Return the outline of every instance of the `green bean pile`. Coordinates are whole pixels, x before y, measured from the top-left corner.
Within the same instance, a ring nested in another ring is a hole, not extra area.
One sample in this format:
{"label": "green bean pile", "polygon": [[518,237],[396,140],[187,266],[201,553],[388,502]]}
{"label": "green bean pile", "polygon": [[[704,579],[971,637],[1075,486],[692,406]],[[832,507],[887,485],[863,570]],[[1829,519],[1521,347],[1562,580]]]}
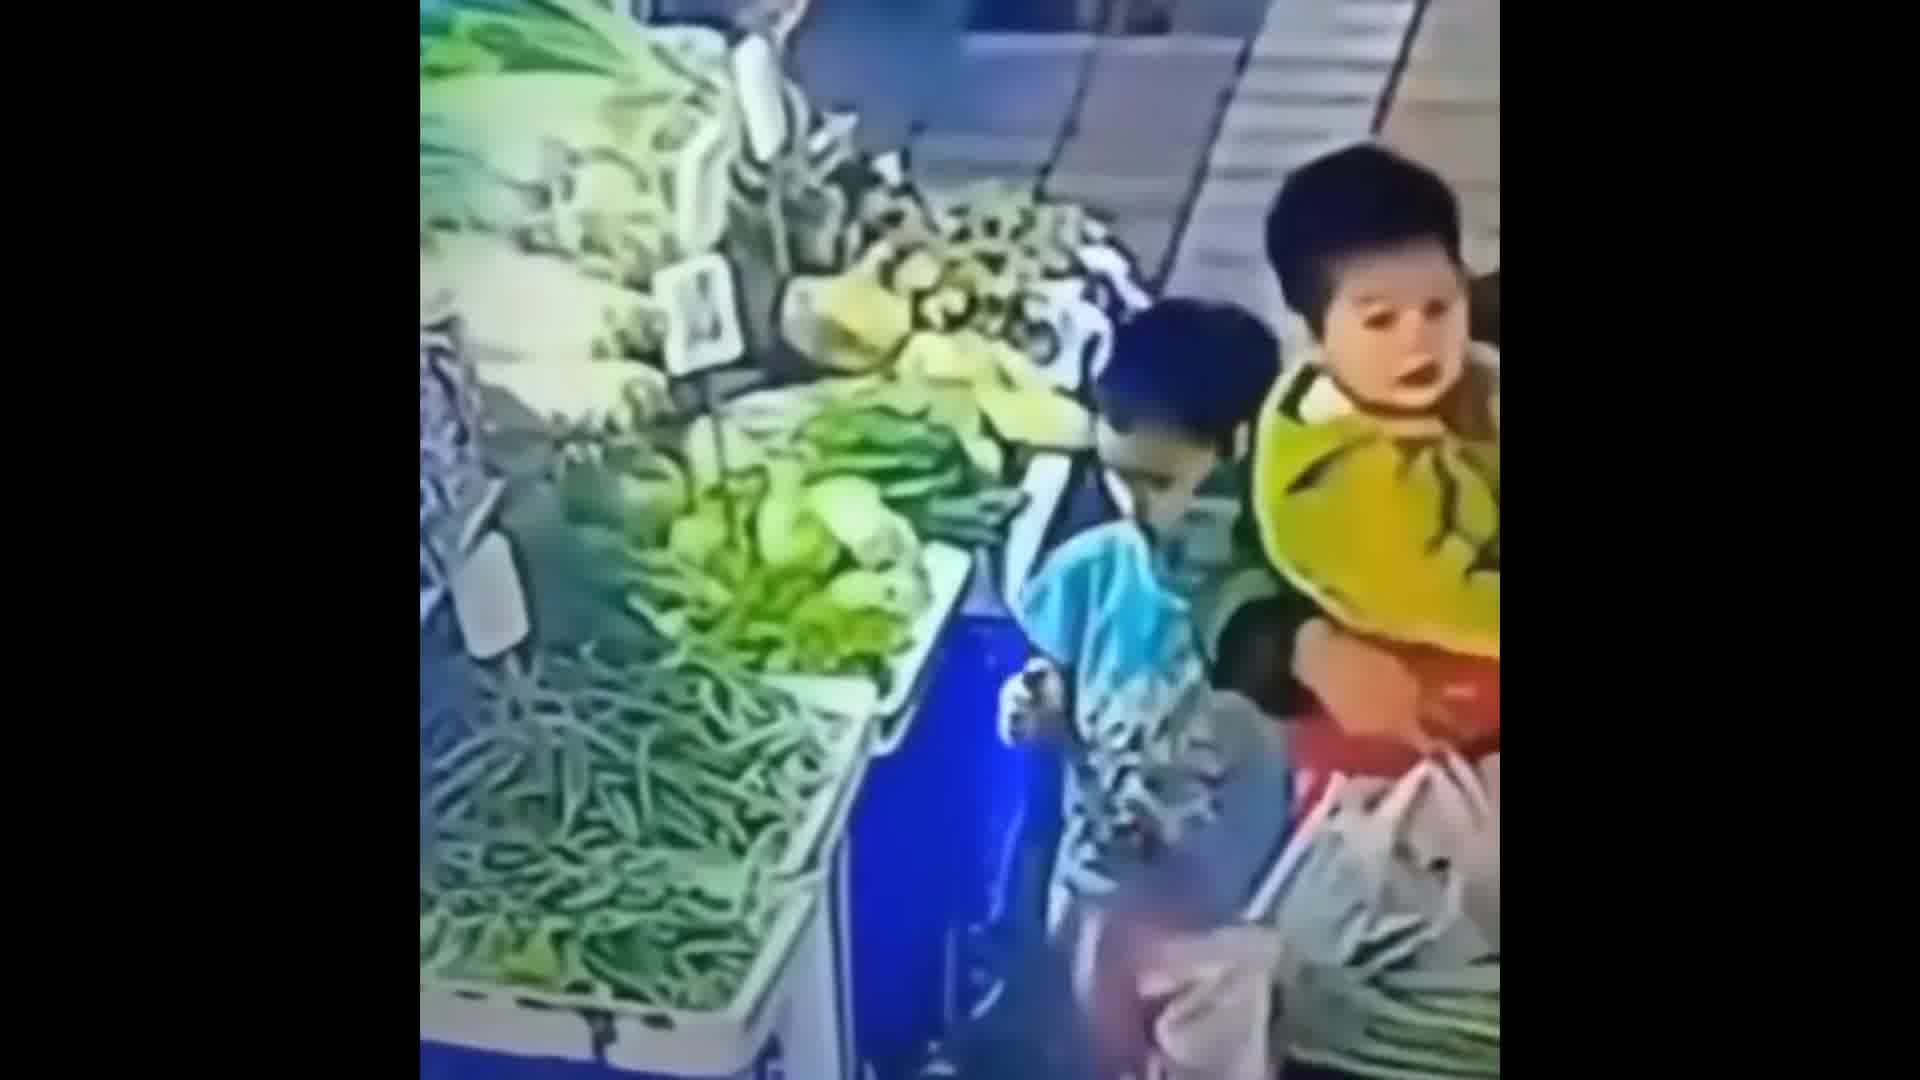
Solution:
{"label": "green bean pile", "polygon": [[708,655],[685,649],[640,665],[614,665],[588,647],[569,655],[549,653],[498,665],[469,665],[478,704],[468,728],[427,766],[424,787],[421,954],[423,973],[702,1011],[720,1008],[735,995],[783,903],[810,884],[810,876],[787,872],[794,827],[830,781],[826,748],[841,720]]}

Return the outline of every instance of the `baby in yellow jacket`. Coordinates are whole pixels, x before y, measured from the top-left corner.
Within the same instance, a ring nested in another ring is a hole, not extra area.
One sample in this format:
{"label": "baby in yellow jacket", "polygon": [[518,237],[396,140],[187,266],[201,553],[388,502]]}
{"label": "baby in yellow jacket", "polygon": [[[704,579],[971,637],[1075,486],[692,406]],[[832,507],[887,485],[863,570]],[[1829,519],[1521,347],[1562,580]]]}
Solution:
{"label": "baby in yellow jacket", "polygon": [[[1433,172],[1378,145],[1360,145],[1318,159],[1289,175],[1268,217],[1267,252],[1287,301],[1313,337],[1306,362],[1279,379],[1258,420],[1250,501],[1265,553],[1276,571],[1312,604],[1302,622],[1268,628],[1265,669],[1287,671],[1311,698],[1287,708],[1300,828],[1292,840],[1303,870],[1280,889],[1272,919],[1285,945],[1278,977],[1290,1058],[1376,1080],[1412,1075],[1498,1076],[1500,536],[1498,354],[1468,341],[1469,302],[1456,198]],[[1400,978],[1418,979],[1434,1002],[1479,997],[1490,1017],[1464,1040],[1388,986]],[[1394,960],[1380,959],[1390,938]]]}
{"label": "baby in yellow jacket", "polygon": [[1293,669],[1347,735],[1396,741],[1409,753],[1497,738],[1500,580],[1498,352],[1469,342],[1466,276],[1459,258],[1458,202],[1437,175],[1381,146],[1366,144],[1330,154],[1294,172],[1276,200],[1268,224],[1268,254],[1288,303],[1314,339],[1306,361],[1278,381],[1257,422],[1251,502],[1263,546],[1275,569],[1319,611],[1295,639]]}

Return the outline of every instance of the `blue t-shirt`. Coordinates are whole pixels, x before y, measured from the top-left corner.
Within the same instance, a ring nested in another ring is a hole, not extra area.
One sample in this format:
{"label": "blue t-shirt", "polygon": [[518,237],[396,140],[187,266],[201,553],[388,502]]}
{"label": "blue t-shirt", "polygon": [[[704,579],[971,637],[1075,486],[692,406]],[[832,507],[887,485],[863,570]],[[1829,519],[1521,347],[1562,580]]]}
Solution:
{"label": "blue t-shirt", "polygon": [[1022,594],[1017,616],[1032,643],[1068,671],[1074,705],[1063,806],[1064,829],[1054,877],[1082,895],[1107,896],[1124,889],[1129,898],[1210,923],[1232,918],[1284,841],[1289,807],[1288,771],[1279,727],[1237,695],[1212,690],[1191,603],[1164,583],[1172,577],[1132,522],[1111,522],[1085,531],[1059,547]]}

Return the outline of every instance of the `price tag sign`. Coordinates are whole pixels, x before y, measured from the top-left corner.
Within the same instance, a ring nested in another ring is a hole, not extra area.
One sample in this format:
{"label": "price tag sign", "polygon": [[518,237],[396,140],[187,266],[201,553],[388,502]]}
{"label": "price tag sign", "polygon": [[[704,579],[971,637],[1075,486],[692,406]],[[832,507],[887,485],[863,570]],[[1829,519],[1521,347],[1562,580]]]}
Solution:
{"label": "price tag sign", "polygon": [[905,184],[908,172],[906,155],[901,150],[894,150],[875,156],[871,161],[871,167],[884,185],[890,188],[898,188]]}
{"label": "price tag sign", "polygon": [[670,376],[681,378],[732,363],[746,354],[733,271],[727,261],[715,252],[682,261],[657,272],[653,280],[654,293],[666,312],[665,369]]}

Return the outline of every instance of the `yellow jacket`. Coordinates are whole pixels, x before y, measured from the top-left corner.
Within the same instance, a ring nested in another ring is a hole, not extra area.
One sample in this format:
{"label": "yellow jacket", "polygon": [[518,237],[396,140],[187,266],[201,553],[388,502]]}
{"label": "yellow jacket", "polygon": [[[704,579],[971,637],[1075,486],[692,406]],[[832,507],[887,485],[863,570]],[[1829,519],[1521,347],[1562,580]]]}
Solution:
{"label": "yellow jacket", "polygon": [[1428,439],[1393,437],[1354,407],[1313,358],[1281,378],[1262,409],[1255,438],[1252,501],[1263,548],[1279,572],[1343,625],[1360,633],[1497,661],[1499,656],[1499,501],[1498,352],[1474,344],[1466,375],[1447,401],[1448,434]]}

